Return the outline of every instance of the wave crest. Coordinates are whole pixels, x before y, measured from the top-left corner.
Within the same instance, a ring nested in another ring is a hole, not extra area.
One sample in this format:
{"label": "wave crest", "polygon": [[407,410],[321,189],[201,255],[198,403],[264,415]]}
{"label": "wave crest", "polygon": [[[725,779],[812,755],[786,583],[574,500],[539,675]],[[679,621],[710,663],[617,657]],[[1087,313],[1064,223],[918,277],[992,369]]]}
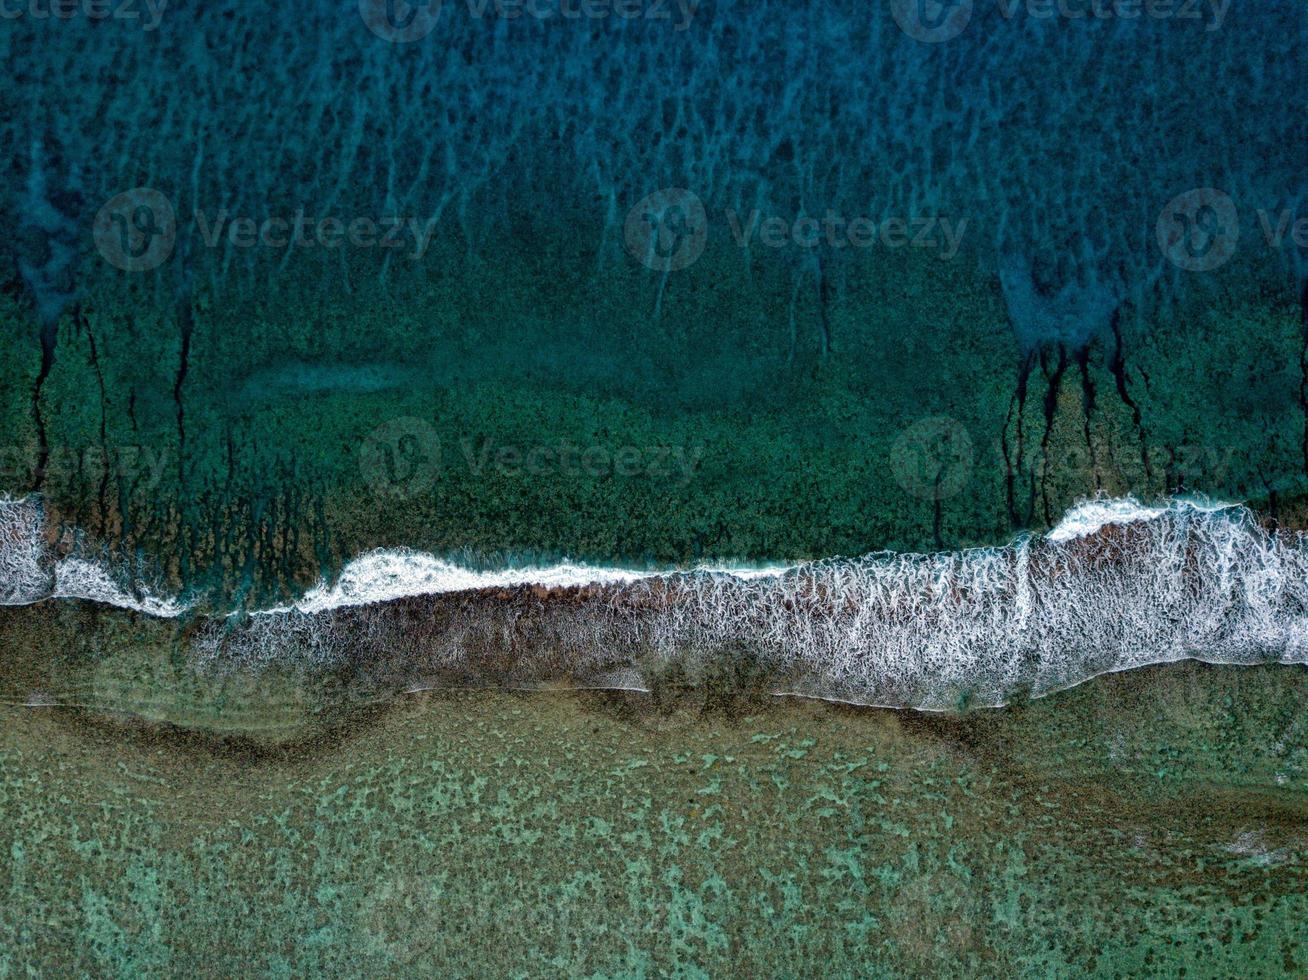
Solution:
{"label": "wave crest", "polygon": [[[334,583],[321,585],[293,606],[207,620],[188,640],[197,664],[224,670],[289,665],[318,669],[346,667],[384,687],[459,685],[652,687],[673,666],[692,682],[743,653],[764,690],[867,704],[934,709],[1004,704],[1019,696],[1042,696],[1102,673],[1185,659],[1234,664],[1308,662],[1308,552],[1303,535],[1269,532],[1245,507],[1180,500],[1154,506],[1103,498],[1082,503],[1045,537],[1022,537],[1008,546],[929,555],[889,554],[751,569],[715,567],[657,572],[563,564],[547,567],[478,572],[413,551],[378,551],[349,563]],[[186,607],[176,600],[130,595],[100,566],[83,558],[62,558],[48,574],[40,549],[23,535],[41,527],[26,501],[0,501],[0,594],[7,602],[67,594],[159,616],[178,616]]]}

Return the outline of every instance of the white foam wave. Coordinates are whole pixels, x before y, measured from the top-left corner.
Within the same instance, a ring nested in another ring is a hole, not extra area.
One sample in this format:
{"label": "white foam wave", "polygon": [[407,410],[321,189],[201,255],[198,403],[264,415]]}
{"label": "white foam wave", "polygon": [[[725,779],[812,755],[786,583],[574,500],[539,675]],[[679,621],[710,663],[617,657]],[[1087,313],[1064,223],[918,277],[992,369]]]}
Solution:
{"label": "white foam wave", "polygon": [[173,618],[185,612],[190,606],[173,597],[159,597],[144,589],[130,590],[119,584],[106,562],[75,555],[56,558],[46,544],[46,524],[39,499],[0,497],[0,605],[26,605],[50,599],[81,599],[132,610],[163,618]]}
{"label": "white foam wave", "polygon": [[1156,520],[1169,513],[1188,509],[1200,512],[1215,512],[1240,505],[1230,503],[1210,501],[1200,497],[1177,497],[1161,505],[1151,506],[1143,504],[1132,496],[1117,498],[1099,496],[1081,502],[1070,508],[1046,535],[1049,541],[1064,542],[1092,535],[1109,525],[1117,525]]}
{"label": "white foam wave", "polygon": [[[707,566],[686,570],[638,570],[562,562],[550,566],[479,571],[411,550],[376,551],[348,563],[334,582],[321,584],[292,606],[264,610],[247,620],[213,621],[196,642],[199,660],[236,666],[276,662],[381,664],[410,673],[404,683],[424,684],[424,672],[474,669],[507,683],[591,683],[616,675],[648,681],[648,671],[689,656],[694,669],[743,648],[775,678],[778,691],[867,704],[940,708],[966,703],[998,705],[1024,694],[1039,696],[1103,673],[1190,658],[1228,664],[1308,664],[1308,546],[1303,535],[1268,532],[1244,506],[1184,500],[1149,506],[1127,498],[1090,500],[1073,509],[1046,537],[1023,537],[1009,546],[930,555],[884,554],[790,566]],[[74,556],[50,563],[34,513],[24,501],[0,501],[0,594],[11,602],[63,596],[91,599],[161,617],[180,615],[186,608],[180,601],[124,589],[103,564]],[[567,603],[544,603],[535,611],[486,593],[520,586],[597,587]],[[393,599],[475,592],[483,599],[456,611],[438,602],[395,609]]]}
{"label": "white foam wave", "polygon": [[[379,603],[418,596],[524,587],[562,588],[623,585],[678,573],[676,569],[644,570],[590,565],[565,561],[553,565],[477,571],[428,554],[404,549],[374,551],[348,562],[334,583],[321,582],[295,604],[259,611],[253,615],[274,615],[293,611],[313,615],[337,609]],[[689,571],[751,580],[780,575],[790,566],[703,565]]]}
{"label": "white foam wave", "polygon": [[[625,585],[644,579],[691,572],[753,580],[779,575],[792,566],[775,565],[755,566],[725,563],[699,565],[691,569],[639,569],[589,565],[566,560],[552,565],[488,570],[472,569],[429,554],[406,549],[378,549],[348,562],[334,582],[321,581],[294,604],[253,611],[256,617],[294,612],[312,615],[340,609],[426,595],[535,586],[550,588]],[[24,605],[52,598],[84,599],[164,618],[176,618],[194,607],[176,597],[154,595],[150,590],[124,588],[104,561],[76,555],[55,559],[46,548],[44,519],[38,498],[0,497],[0,605]]]}
{"label": "white foam wave", "polygon": [[0,495],[0,605],[23,605],[38,601],[49,596],[53,589],[53,574],[44,539],[44,519],[39,503],[33,499],[16,499]]}
{"label": "white foam wave", "polygon": [[637,577],[564,604],[481,603],[452,608],[435,603],[399,611],[383,605],[338,606],[312,615],[292,610],[230,631],[208,633],[201,641],[203,659],[211,663],[256,665],[290,660],[319,666],[349,662],[422,684],[424,677],[473,676],[481,683],[593,685],[596,678],[633,670],[649,686],[660,671],[676,661],[694,676],[743,652],[770,677],[775,691],[854,703],[941,710],[964,704],[998,706],[1024,696],[1038,697],[1102,674],[1187,659],[1229,664],[1308,664],[1308,548],[1302,535],[1268,532],[1245,507],[1181,501],[1145,510],[1132,501],[1084,511],[1057,536],[1021,538],[1010,546],[931,555],[885,554],[810,563],[749,578],[707,571]]}
{"label": "white foam wave", "polygon": [[186,612],[191,606],[171,597],[158,597],[143,589],[135,596],[116,582],[107,566],[102,562],[76,557],[66,557],[55,565],[55,586],[50,597],[88,600],[131,610],[162,618],[174,618]]}

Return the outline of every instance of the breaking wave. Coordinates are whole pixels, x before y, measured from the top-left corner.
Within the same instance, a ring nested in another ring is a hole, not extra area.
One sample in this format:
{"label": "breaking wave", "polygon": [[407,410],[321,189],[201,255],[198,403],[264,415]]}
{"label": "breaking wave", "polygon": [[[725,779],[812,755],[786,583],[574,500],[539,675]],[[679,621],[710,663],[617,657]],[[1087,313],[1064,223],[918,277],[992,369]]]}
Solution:
{"label": "breaking wave", "polygon": [[[567,564],[480,572],[410,550],[380,551],[360,557],[291,606],[204,620],[186,638],[197,666],[214,671],[293,665],[314,669],[348,668],[387,688],[557,685],[651,689],[671,676],[695,689],[727,667],[764,691],[887,706],[933,709],[1005,704],[1017,697],[1045,695],[1103,673],[1186,659],[1229,664],[1308,663],[1308,540],[1302,534],[1269,531],[1243,506],[1179,499],[1148,507],[1130,498],[1097,498],[1073,508],[1047,535],[1022,537],[1007,546],[927,555],[885,553],[785,566],[650,571]],[[46,546],[39,500],[0,500],[0,604],[28,603],[60,597],[92,600],[156,617],[178,617],[189,608],[180,600],[123,587],[104,564],[84,557],[53,558]]]}

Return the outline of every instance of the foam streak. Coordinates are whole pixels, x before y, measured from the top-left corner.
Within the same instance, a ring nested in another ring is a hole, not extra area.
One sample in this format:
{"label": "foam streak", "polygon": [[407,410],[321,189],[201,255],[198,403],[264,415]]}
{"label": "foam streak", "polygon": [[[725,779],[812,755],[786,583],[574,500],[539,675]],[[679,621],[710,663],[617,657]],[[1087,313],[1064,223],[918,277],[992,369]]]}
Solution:
{"label": "foam streak", "polygon": [[[674,664],[692,681],[724,665],[748,662],[771,691],[862,703],[932,709],[1007,703],[1017,696],[1040,696],[1103,673],[1188,658],[1233,664],[1308,663],[1308,548],[1302,535],[1269,532],[1244,507],[1179,501],[1149,507],[1128,499],[1086,501],[1044,537],[1024,537],[1005,547],[929,555],[883,554],[790,566],[644,571],[563,563],[546,567],[477,572],[415,551],[381,551],[360,557],[295,604],[243,618],[210,620],[193,641],[197,661],[224,670],[293,663],[314,669],[348,664],[397,689],[455,681],[501,685],[652,686]],[[82,557],[51,562],[27,535],[41,527],[28,502],[0,501],[0,594],[8,603],[74,595],[156,616],[177,616],[187,608],[178,601],[123,589],[104,567]]]}

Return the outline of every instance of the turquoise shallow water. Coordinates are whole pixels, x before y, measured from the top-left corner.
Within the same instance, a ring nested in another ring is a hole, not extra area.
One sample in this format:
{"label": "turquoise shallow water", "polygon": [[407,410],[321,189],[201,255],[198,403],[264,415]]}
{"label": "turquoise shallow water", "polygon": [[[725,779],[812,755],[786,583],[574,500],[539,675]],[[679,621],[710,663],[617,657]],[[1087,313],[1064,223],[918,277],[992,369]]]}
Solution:
{"label": "turquoise shallow water", "polygon": [[[103,716],[7,706],[0,744],[6,863],[0,968],[104,975],[460,973],[506,975],[798,974],[1101,976],[1180,971],[1200,975],[1296,975],[1305,961],[1302,671],[1179,666],[1104,679],[1017,711],[930,723],[916,716],[803,705],[650,706],[569,695],[422,695],[324,732],[285,689],[229,694],[223,714],[173,715],[181,729],[148,728],[128,714]],[[226,729],[226,741],[197,738],[195,726]]]}

